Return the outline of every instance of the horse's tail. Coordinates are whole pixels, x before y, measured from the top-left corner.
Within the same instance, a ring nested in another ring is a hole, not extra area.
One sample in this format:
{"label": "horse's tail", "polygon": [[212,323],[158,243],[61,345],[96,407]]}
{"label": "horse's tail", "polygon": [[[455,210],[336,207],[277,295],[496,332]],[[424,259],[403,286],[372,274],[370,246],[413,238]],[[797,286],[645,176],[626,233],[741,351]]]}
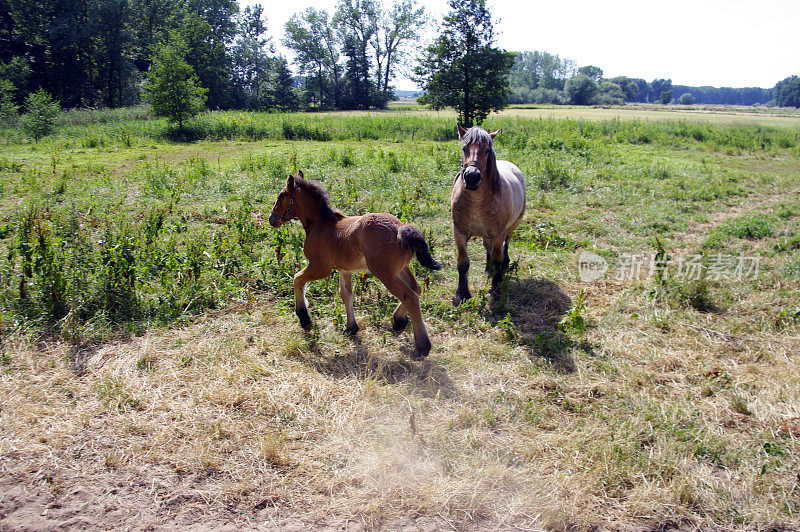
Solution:
{"label": "horse's tail", "polygon": [[436,270],[440,270],[443,266],[436,262],[430,252],[426,241],[420,229],[411,224],[406,224],[399,227],[398,232],[398,237],[401,244],[404,248],[413,251],[421,265],[429,269]]}

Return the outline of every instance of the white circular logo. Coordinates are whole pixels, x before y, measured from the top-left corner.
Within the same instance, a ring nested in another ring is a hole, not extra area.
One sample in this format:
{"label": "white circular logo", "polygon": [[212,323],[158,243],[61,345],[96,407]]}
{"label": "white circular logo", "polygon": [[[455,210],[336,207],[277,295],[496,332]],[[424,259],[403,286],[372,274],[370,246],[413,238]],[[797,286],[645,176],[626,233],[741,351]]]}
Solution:
{"label": "white circular logo", "polygon": [[579,277],[582,282],[589,283],[596,281],[604,276],[608,269],[608,263],[604,258],[593,252],[584,250],[580,254],[578,258],[578,269]]}

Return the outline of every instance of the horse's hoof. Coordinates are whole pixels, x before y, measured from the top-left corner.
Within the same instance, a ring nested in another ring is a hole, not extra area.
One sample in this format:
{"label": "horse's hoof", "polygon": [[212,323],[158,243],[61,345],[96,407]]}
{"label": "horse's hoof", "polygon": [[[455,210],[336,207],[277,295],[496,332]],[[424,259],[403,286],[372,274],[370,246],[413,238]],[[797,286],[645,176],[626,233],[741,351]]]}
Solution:
{"label": "horse's hoof", "polygon": [[350,337],[354,336],[358,333],[359,329],[359,327],[356,323],[355,325],[351,327],[347,327],[344,331],[345,335]]}
{"label": "horse's hoof", "polygon": [[471,294],[469,293],[463,296],[457,293],[453,299],[453,306],[457,307],[464,301],[465,301],[472,298]]}
{"label": "horse's hoof", "polygon": [[393,331],[397,333],[401,332],[408,326],[409,322],[409,318],[407,317],[398,318],[393,316]]}
{"label": "horse's hoof", "polygon": [[422,348],[416,348],[411,352],[410,357],[412,361],[419,361],[425,358],[429,355],[431,347],[429,343],[426,347]]}

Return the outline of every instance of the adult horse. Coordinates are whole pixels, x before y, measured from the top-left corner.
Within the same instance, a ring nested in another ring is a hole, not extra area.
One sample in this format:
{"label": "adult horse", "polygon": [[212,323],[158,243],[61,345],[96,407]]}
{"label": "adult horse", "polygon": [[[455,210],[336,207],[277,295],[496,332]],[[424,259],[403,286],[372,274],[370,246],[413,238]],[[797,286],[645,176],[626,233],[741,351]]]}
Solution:
{"label": "adult horse", "polygon": [[508,245],[513,232],[522,221],[526,205],[525,178],[517,166],[507,161],[497,160],[492,145],[499,131],[489,133],[477,126],[466,130],[458,124],[458,132],[462,147],[461,169],[454,181],[451,194],[451,210],[457,254],[458,286],[453,303],[457,305],[471,297],[468,285],[469,259],[466,244],[471,236],[481,237],[486,251],[486,270],[492,277],[492,291],[498,287],[509,264]]}
{"label": "adult horse", "polygon": [[413,255],[427,268],[437,270],[442,267],[432,257],[422,233],[416,226],[404,223],[394,216],[386,213],[371,213],[360,216],[346,216],[331,206],[327,193],[320,184],[304,179],[302,171],[297,175],[289,177],[284,188],[280,191],[269,217],[270,226],[277,227],[295,218],[299,219],[306,233],[304,252],[309,262],[305,268],[295,275],[293,285],[296,303],[295,311],[303,328],[307,329],[312,326],[305,291],[306,283],[326,277],[335,269],[339,270],[339,293],[345,305],[347,316],[346,334],[355,334],[359,328],[354,316],[352,286],[352,272],[367,269],[376,276],[400,302],[393,314],[394,331],[404,330],[410,319],[416,344],[410,358],[417,361],[430,353],[431,345],[421,313],[419,298],[421,288],[408,266]]}

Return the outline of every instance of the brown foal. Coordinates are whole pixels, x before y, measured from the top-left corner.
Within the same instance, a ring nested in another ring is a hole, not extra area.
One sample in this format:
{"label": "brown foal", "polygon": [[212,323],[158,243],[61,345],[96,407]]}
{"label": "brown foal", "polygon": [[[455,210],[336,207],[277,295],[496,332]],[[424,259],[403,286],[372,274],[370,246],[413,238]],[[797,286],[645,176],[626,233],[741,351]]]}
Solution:
{"label": "brown foal", "polygon": [[431,345],[421,313],[419,298],[422,289],[409,268],[410,259],[415,255],[421,264],[436,271],[442,267],[433,259],[422,233],[416,226],[404,223],[394,216],[386,213],[371,213],[360,216],[346,216],[331,206],[326,192],[320,184],[304,179],[303,172],[289,177],[284,188],[280,191],[269,217],[269,223],[275,228],[295,218],[300,219],[306,234],[304,253],[310,263],[295,275],[293,284],[296,303],[295,310],[302,327],[308,329],[311,325],[305,291],[306,283],[326,277],[335,269],[339,271],[339,292],[346,308],[347,318],[346,333],[355,334],[359,329],[353,310],[352,273],[366,269],[379,279],[400,302],[393,314],[394,331],[402,331],[411,320],[416,346],[410,357],[416,361],[430,354]]}

